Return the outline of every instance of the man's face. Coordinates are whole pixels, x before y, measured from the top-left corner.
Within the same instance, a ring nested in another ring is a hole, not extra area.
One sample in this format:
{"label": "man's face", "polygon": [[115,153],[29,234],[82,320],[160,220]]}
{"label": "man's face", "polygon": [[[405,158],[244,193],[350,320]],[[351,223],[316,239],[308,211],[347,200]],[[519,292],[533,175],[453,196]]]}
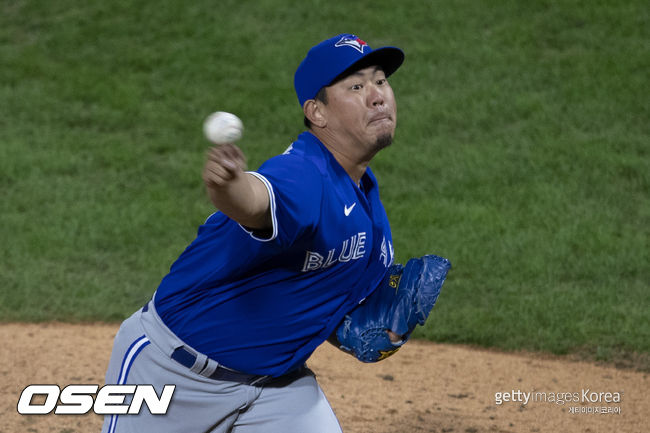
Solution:
{"label": "man's face", "polygon": [[344,136],[364,149],[375,152],[389,145],[392,141],[396,124],[396,106],[393,92],[381,68],[374,66],[362,69],[335,83],[327,88],[327,104],[323,105],[328,127],[335,134]]}

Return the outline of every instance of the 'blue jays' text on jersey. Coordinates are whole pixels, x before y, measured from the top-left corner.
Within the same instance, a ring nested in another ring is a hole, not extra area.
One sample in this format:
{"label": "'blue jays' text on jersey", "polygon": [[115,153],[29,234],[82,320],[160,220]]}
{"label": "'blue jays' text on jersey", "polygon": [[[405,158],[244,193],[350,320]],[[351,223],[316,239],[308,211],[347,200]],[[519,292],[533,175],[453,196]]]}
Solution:
{"label": "'blue jays' text on jersey", "polygon": [[376,288],[393,260],[392,238],[387,217],[379,197],[377,181],[369,168],[362,178],[361,188],[356,185],[331,154],[313,134],[304,131],[285,153],[266,161],[255,174],[269,189],[273,225],[272,232],[263,234],[252,233],[220,212],[211,215],[198,231],[198,235],[172,266],[170,272],[162,281],[154,297],[156,309],[166,325],[187,344],[227,367],[249,373],[279,376],[303,364],[311,354],[332,332],[345,315]]}

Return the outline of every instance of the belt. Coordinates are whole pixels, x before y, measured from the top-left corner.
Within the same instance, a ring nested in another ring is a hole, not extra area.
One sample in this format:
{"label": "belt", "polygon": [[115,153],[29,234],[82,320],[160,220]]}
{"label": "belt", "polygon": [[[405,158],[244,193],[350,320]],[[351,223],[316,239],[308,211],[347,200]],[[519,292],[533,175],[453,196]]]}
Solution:
{"label": "belt", "polygon": [[[211,379],[229,381],[250,385],[263,385],[275,379],[274,376],[249,374],[233,370],[220,366],[218,366],[214,372],[207,377]],[[179,347],[172,353],[171,358],[188,368],[192,368],[196,361],[197,357],[183,347]]]}

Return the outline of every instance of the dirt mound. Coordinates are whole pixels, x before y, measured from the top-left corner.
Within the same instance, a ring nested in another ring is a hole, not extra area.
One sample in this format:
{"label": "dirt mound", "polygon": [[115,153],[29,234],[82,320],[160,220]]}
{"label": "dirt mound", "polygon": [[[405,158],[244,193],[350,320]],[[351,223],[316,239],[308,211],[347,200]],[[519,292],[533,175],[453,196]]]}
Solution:
{"label": "dirt mound", "polygon": [[[392,357],[377,364],[363,364],[327,344],[318,349],[308,363],[315,372],[346,433],[477,432],[646,432],[650,423],[649,377],[646,373],[599,366],[588,363],[524,354],[507,354],[458,346],[411,341]],[[0,358],[0,432],[61,433],[100,432],[102,420],[98,415],[74,416],[37,415],[23,416],[17,414],[16,405],[21,392],[28,384],[101,384],[112,346],[117,325],[26,324],[2,324],[0,328],[0,340],[4,342]]]}

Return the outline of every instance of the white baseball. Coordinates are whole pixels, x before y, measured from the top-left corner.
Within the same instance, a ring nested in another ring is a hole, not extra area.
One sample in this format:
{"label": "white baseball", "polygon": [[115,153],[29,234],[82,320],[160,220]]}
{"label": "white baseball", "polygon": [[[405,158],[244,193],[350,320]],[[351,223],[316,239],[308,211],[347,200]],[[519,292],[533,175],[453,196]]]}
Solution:
{"label": "white baseball", "polygon": [[204,136],[210,141],[215,144],[221,145],[219,144],[233,143],[241,138],[243,131],[243,123],[237,116],[231,113],[219,111],[211,114],[205,119],[203,126]]}

